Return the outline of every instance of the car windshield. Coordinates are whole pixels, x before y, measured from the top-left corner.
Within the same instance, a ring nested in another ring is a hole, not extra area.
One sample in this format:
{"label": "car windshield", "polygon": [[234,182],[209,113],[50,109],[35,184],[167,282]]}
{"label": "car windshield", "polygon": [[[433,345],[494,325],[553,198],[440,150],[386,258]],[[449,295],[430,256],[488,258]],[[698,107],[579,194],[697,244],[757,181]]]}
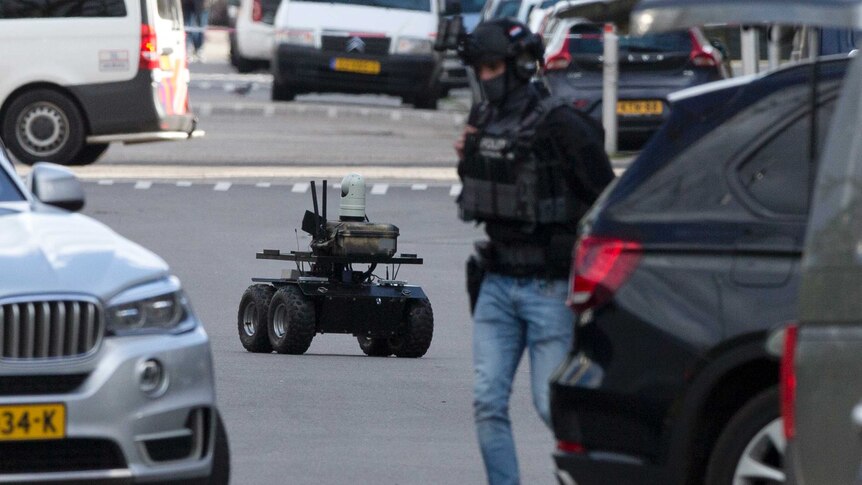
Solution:
{"label": "car windshield", "polygon": [[[0,166],[0,203],[5,202],[18,202],[26,200],[18,189],[16,184],[13,181],[9,173]],[[0,157],[2,157],[2,153],[0,153]]]}
{"label": "car windshield", "polygon": [[295,0],[318,3],[340,4],[344,4],[366,6],[397,9],[421,11],[431,11],[431,4],[430,0]]}
{"label": "car windshield", "polygon": [[[621,53],[649,53],[690,52],[692,47],[690,34],[686,31],[638,36],[619,36],[619,49]],[[601,28],[594,25],[576,25],[571,28],[569,34],[569,53],[574,54],[603,54],[603,41]]]}

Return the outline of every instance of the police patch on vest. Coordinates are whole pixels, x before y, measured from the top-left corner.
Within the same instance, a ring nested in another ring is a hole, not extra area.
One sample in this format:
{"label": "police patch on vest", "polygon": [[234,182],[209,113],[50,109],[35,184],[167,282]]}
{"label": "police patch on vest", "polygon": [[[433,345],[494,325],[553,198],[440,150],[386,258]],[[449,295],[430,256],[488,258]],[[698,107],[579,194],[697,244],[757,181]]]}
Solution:
{"label": "police patch on vest", "polygon": [[503,158],[507,147],[508,147],[509,142],[506,138],[502,138],[486,136],[479,141],[479,149],[481,156],[489,158]]}

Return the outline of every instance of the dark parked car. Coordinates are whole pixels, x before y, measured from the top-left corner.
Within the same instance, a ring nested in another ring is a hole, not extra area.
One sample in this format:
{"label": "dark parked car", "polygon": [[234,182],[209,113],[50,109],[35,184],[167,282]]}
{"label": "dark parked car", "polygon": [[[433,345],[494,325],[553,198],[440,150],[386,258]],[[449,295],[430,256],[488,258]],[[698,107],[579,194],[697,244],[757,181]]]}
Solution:
{"label": "dark parked car", "polygon": [[[624,143],[639,146],[669,117],[668,95],[674,91],[730,77],[729,67],[721,51],[713,46],[698,28],[684,31],[646,35],[640,37],[621,35],[619,39],[619,70],[617,111],[620,141]],[[602,116],[603,61],[603,33],[600,25],[567,16],[567,4],[560,3],[548,14],[543,35],[546,41],[546,77],[553,93],[570,100],[575,107],[600,121]]]}
{"label": "dark parked car", "polygon": [[[765,350],[766,335],[775,326],[796,318],[801,258],[813,172],[809,159],[812,67],[804,62],[755,78],[737,78],[686,90],[670,96],[671,117],[628,170],[602,196],[581,224],[581,236],[575,252],[570,303],[579,314],[575,347],[551,381],[552,421],[558,444],[555,458],[561,484],[735,484],[783,483],[783,442],[778,403],[779,365]],[[817,126],[820,140],[827,130],[848,62],[846,58],[823,60],[819,65]]]}

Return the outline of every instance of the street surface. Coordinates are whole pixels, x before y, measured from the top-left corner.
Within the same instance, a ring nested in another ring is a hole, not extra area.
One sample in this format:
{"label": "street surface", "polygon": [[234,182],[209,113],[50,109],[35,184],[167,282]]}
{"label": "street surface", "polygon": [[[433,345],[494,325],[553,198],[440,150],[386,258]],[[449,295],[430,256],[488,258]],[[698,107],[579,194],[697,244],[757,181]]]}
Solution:
{"label": "street surface", "polygon": [[[471,328],[464,285],[464,262],[480,230],[458,221],[450,186],[397,185],[367,196],[367,213],[372,221],[395,223],[400,229],[398,252],[416,253],[425,260],[424,266],[404,266],[398,277],[423,287],[432,302],[435,319],[435,337],[427,354],[421,359],[374,358],[363,355],[354,337],[343,335],[317,335],[305,356],[247,353],[238,341],[236,320],[239,298],[253,276],[278,277],[291,263],[254,260],[255,252],[265,248],[288,250],[297,248],[297,232],[303,212],[311,206],[310,193],[294,192],[294,185],[221,184],[200,181],[192,184],[123,182],[104,183],[86,182],[87,206],[84,212],[112,226],[120,233],[159,253],[180,277],[212,340],[219,403],[228,429],[232,451],[233,482],[237,484],[332,484],[479,484],[485,481],[473,430],[471,392]],[[553,483],[552,436],[532,410],[527,360],[517,376],[511,410],[524,483]],[[338,208],[339,192],[330,188],[328,202],[332,214]],[[299,248],[306,248],[310,238],[299,232]]]}

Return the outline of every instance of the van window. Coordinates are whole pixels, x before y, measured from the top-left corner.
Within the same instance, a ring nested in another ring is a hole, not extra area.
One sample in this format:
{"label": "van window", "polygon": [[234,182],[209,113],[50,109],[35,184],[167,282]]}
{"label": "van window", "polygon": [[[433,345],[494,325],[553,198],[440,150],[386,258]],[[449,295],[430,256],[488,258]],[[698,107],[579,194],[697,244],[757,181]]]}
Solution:
{"label": "van window", "polygon": [[431,4],[430,0],[297,0],[317,3],[338,4],[342,4],[366,6],[406,10],[425,11],[431,11]]}
{"label": "van window", "polygon": [[177,0],[157,0],[157,8],[158,16],[163,19],[173,21],[175,27],[182,25],[181,16],[181,8],[178,4]]}
{"label": "van window", "polygon": [[477,13],[481,11],[484,5],[485,0],[463,0],[461,3],[461,13]]}
{"label": "van window", "polygon": [[0,5],[0,19],[35,18],[82,17],[126,17],[126,12],[125,0],[1,0]]}

